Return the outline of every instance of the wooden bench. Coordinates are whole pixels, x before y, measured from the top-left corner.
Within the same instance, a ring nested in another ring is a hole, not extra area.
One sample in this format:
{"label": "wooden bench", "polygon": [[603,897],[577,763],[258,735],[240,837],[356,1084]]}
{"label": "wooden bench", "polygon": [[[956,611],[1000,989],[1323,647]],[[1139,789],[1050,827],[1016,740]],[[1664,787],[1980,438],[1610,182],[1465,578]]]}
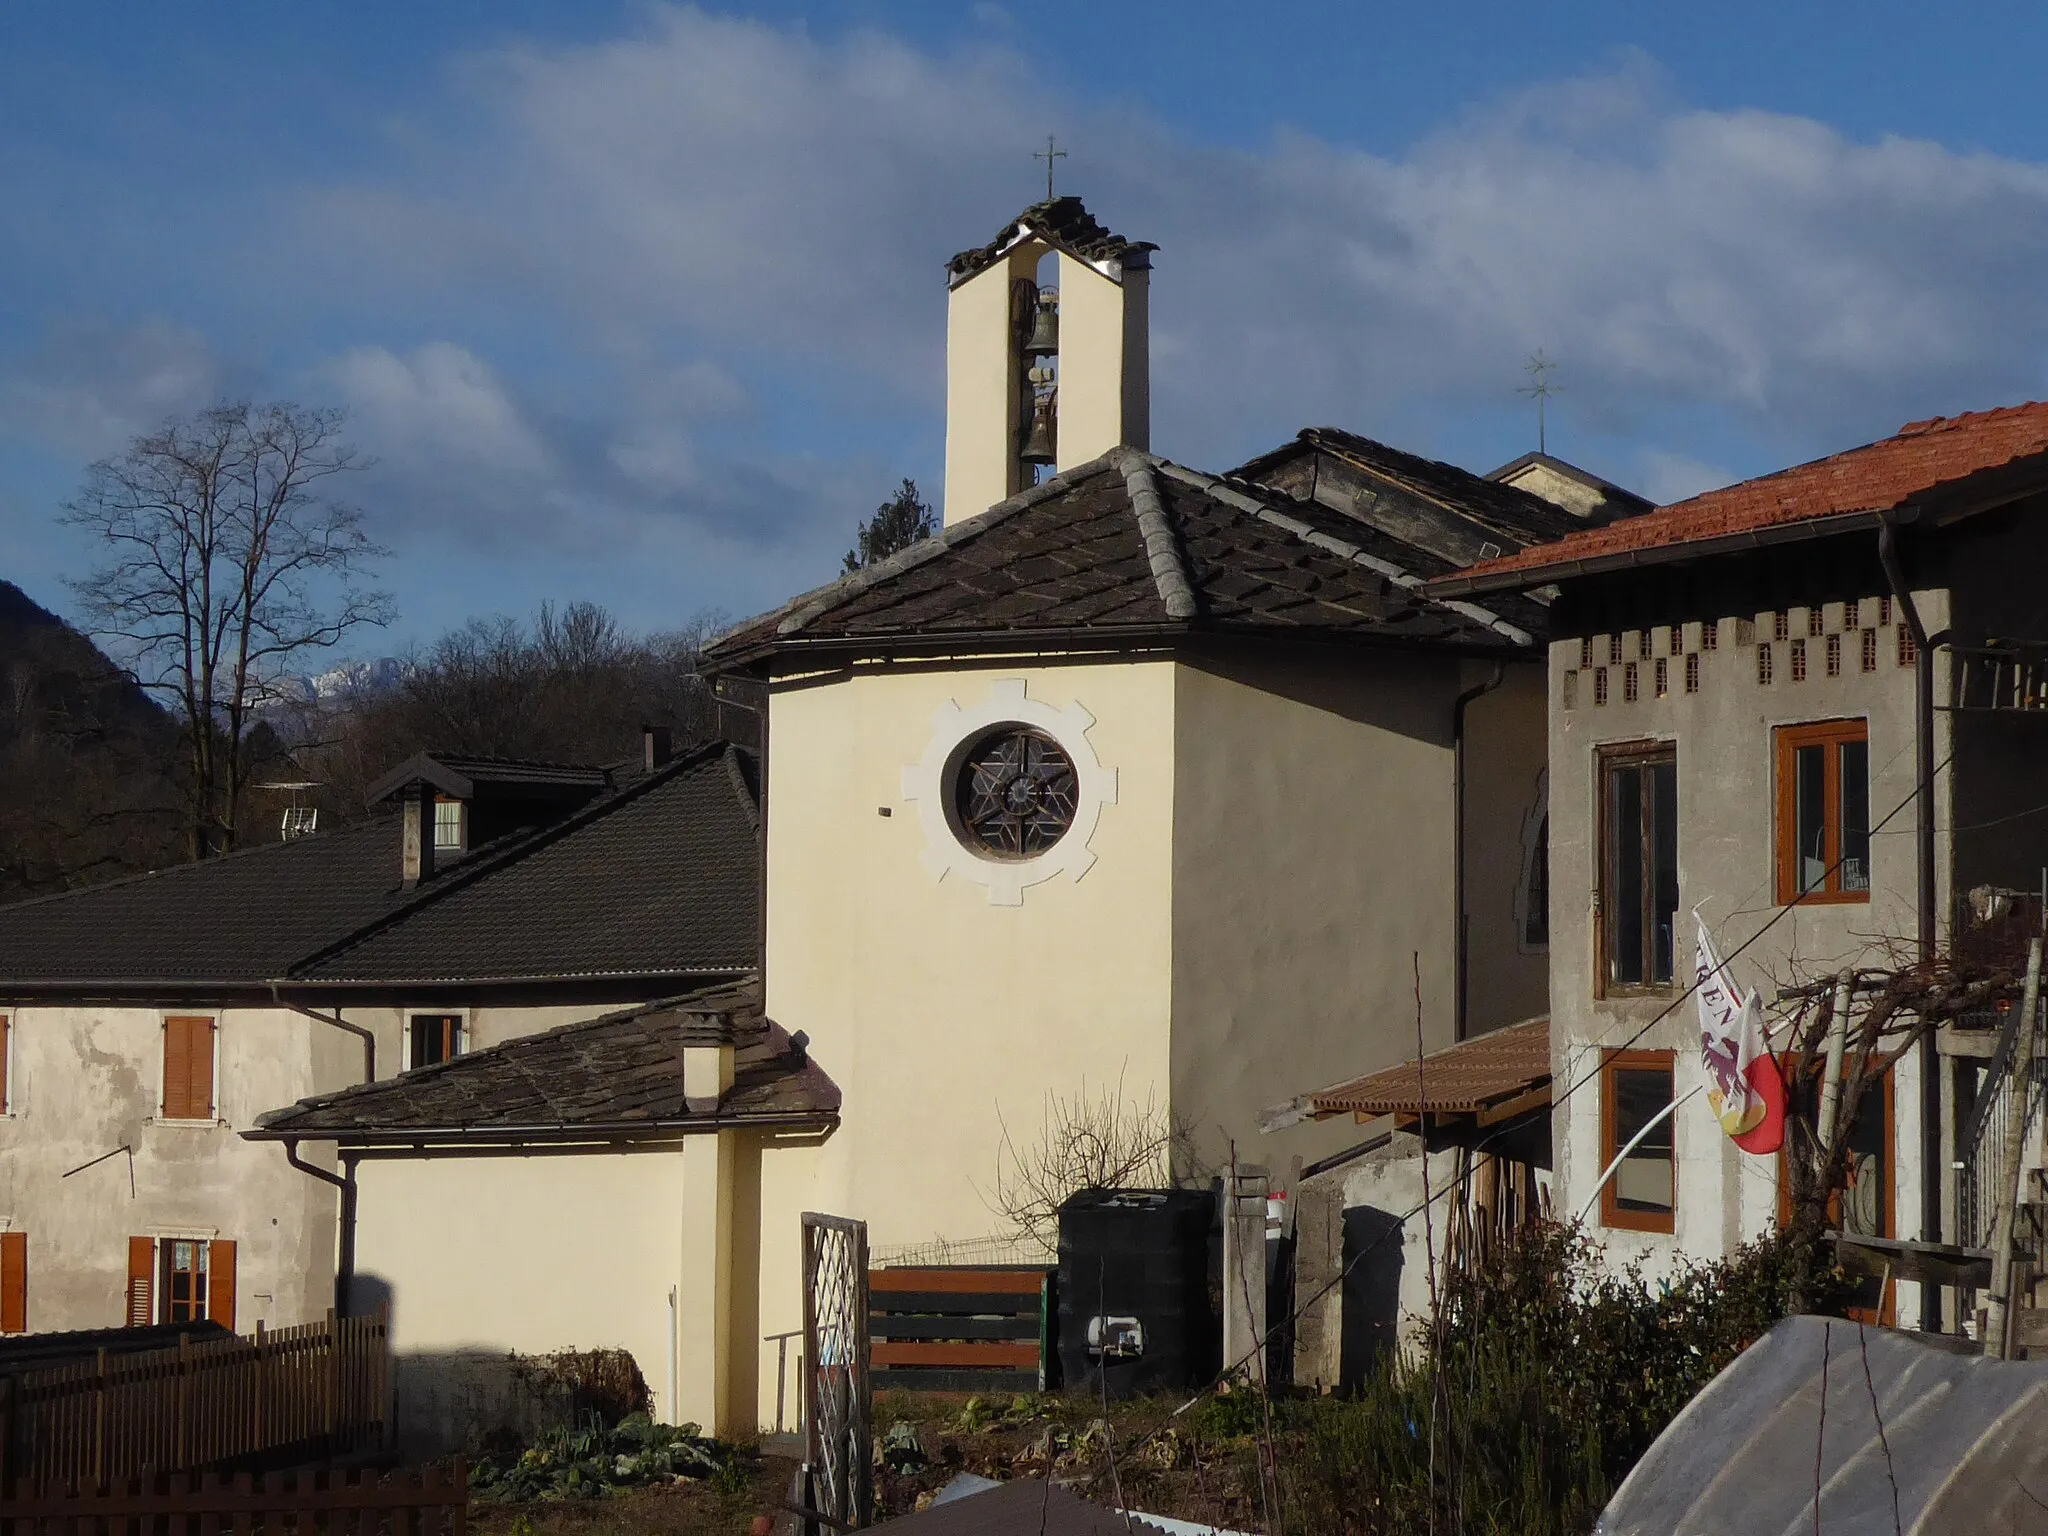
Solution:
{"label": "wooden bench", "polygon": [[1036,1392],[1044,1388],[1048,1347],[1050,1271],[1044,1268],[882,1268],[869,1272],[872,1385],[878,1389],[979,1392]]}

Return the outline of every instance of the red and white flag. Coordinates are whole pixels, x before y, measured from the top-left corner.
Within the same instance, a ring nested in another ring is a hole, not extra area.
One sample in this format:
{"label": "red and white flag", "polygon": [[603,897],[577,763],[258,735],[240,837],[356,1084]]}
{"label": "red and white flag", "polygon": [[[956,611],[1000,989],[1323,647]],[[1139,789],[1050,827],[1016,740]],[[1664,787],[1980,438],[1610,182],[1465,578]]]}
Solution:
{"label": "red and white flag", "polygon": [[1753,993],[1745,997],[1735,985],[1716,952],[1707,926],[1695,911],[1697,930],[1695,973],[1703,1061],[1710,1077],[1709,1100],[1724,1130],[1745,1151],[1760,1154],[1774,1153],[1782,1146],[1785,1103],[1783,1078],[1763,1032],[1760,999]]}

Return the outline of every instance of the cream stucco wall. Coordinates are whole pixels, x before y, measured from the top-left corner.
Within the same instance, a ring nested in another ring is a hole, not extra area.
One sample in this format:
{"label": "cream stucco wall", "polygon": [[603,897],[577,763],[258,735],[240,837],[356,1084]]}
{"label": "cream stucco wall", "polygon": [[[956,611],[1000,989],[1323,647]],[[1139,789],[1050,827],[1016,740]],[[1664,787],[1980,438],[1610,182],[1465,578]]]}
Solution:
{"label": "cream stucco wall", "polygon": [[[1670,694],[1660,700],[1645,683],[1635,704],[1624,701],[1620,666],[1612,666],[1607,705],[1597,706],[1577,638],[1551,646],[1552,1043],[1559,1101],[1553,1124],[1559,1210],[1576,1215],[1601,1173],[1598,1066],[1601,1050],[1621,1046],[1648,1025],[1635,1047],[1674,1051],[1677,1094],[1702,1082],[1696,1013],[1690,1000],[1653,1025],[1675,996],[1595,997],[1596,751],[1602,744],[1654,739],[1677,743],[1680,988],[1693,963],[1692,907],[1699,905],[1726,957],[1784,915],[1752,948],[1729,962],[1736,981],[1771,1000],[1786,981],[1814,979],[1852,963],[1875,963],[1886,936],[1912,941],[1916,909],[1913,810],[1905,807],[1872,840],[1872,889],[1869,903],[1779,907],[1775,891],[1775,726],[1861,716],[1869,722],[1871,811],[1875,822],[1902,804],[1914,790],[1913,670],[1897,665],[1894,638],[1885,630],[1875,673],[1863,674],[1854,634],[1845,643],[1843,676],[1825,676],[1823,640],[1810,638],[1808,679],[1793,682],[1784,641],[1774,643],[1774,682],[1759,684],[1755,645],[1738,643],[1738,622],[1721,619],[1716,650],[1700,650],[1697,625],[1684,626],[1681,648],[1700,654],[1701,690],[1684,693],[1680,658]],[[1775,1221],[1777,1159],[1743,1154],[1722,1134],[1702,1095],[1676,1111],[1676,1232],[1670,1236],[1618,1231],[1603,1234],[1617,1260],[1642,1259],[1654,1274],[1683,1256],[1719,1257]],[[1917,1064],[1910,1058],[1899,1064],[1895,1085],[1896,1231],[1915,1237],[1921,1200]],[[1936,797],[1939,911],[1947,911],[1948,775],[1940,774]],[[1917,594],[1930,630],[1947,623],[1945,593]],[[1937,712],[1936,761],[1948,754],[1948,720]],[[1791,609],[1790,634],[1806,635],[1807,610]],[[1830,629],[1841,626],[1841,604],[1831,604],[1822,616]],[[1572,707],[1563,707],[1565,677],[1577,671]],[[1610,655],[1604,634],[1592,641],[1596,660]],[[1937,657],[1937,697],[1943,696],[1945,658]],[[1764,614],[1756,633],[1769,641],[1773,622]],[[1636,657],[1634,633],[1624,636],[1624,657]],[[1918,1304],[1901,1286],[1906,1314]]]}
{"label": "cream stucco wall", "polygon": [[[951,670],[879,670],[816,686],[779,685],[770,704],[767,1010],[783,1027],[809,1032],[815,1057],[845,1092],[841,1129],[817,1156],[816,1208],[866,1219],[876,1247],[989,1234],[1005,1228],[992,1206],[1004,1127],[1025,1146],[1037,1137],[1048,1092],[1121,1086],[1126,1099],[1167,1101],[1171,942],[1169,898],[1173,804],[1173,663],[1161,660],[962,664]],[[1029,697],[1060,708],[1079,702],[1097,721],[1087,738],[1101,762],[1118,772],[1117,802],[1103,810],[1091,843],[1098,862],[1078,881],[1059,878],[1026,890],[1021,906],[993,906],[984,887],[924,867],[925,829],[903,790],[902,771],[925,754],[942,706],[979,704],[999,679],[1023,679]],[[795,1217],[786,1210],[767,1218],[786,1227]]]}
{"label": "cream stucco wall", "polygon": [[1177,667],[1175,713],[1173,1097],[1204,1161],[1220,1166],[1234,1140],[1240,1158],[1284,1169],[1291,1154],[1312,1159],[1357,1139],[1350,1125],[1310,1122],[1279,1136],[1260,1136],[1259,1111],[1309,1090],[1413,1057],[1417,1043],[1414,956],[1420,955],[1424,1035],[1431,1050],[1452,1040],[1454,996],[1451,704],[1460,675],[1456,660],[1401,653],[1368,656],[1325,648],[1260,647]]}
{"label": "cream stucco wall", "polygon": [[1031,242],[993,266],[951,289],[948,297],[946,369],[946,453],[942,517],[949,524],[974,515],[1023,488],[1014,446],[1014,431],[1021,405],[1019,376],[1012,350],[1010,287],[1016,278],[1032,277],[1046,248]]}
{"label": "cream stucco wall", "polygon": [[[1476,1034],[1540,1014],[1549,1007],[1549,955],[1547,943],[1529,943],[1523,922],[1531,857],[1542,838],[1548,786],[1545,666],[1541,662],[1509,665],[1498,689],[1476,698],[1467,709],[1464,866],[1467,956],[1467,1035]],[[1460,673],[1464,689],[1484,684],[1492,671],[1485,663],[1467,662]]]}
{"label": "cream stucco wall", "polygon": [[357,1271],[367,1290],[390,1299],[393,1351],[402,1355],[523,1352],[614,1347],[630,1350],[664,1410],[674,1410],[670,1349],[670,1295],[678,1280],[684,1205],[683,1157],[670,1152],[519,1157],[442,1157],[362,1162],[358,1171]]}
{"label": "cream stucco wall", "polygon": [[1064,470],[1088,462],[1120,444],[1149,449],[1149,270],[1134,265],[1114,279],[1062,251],[1059,257],[1060,326],[1059,389],[1057,404],[1057,469]]}
{"label": "cream stucco wall", "polygon": [[[237,1243],[237,1324],[290,1325],[323,1315],[332,1300],[334,1192],[288,1167],[281,1149],[240,1139],[259,1113],[312,1091],[316,1026],[284,1010],[0,1005],[11,1018],[7,1116],[0,1120],[0,1220],[27,1237],[29,1328],[35,1332],[115,1326],[125,1321],[128,1239],[132,1236],[221,1238]],[[166,1122],[160,1117],[163,1013],[213,1013],[216,1018],[216,1120],[211,1123]]]}

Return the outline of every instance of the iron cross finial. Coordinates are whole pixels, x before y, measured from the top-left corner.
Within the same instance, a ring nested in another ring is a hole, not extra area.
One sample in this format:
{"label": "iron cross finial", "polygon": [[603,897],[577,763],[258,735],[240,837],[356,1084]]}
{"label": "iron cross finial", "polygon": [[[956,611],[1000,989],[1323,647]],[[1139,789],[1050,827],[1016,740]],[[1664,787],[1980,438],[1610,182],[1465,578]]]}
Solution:
{"label": "iron cross finial", "polygon": [[1516,390],[1518,394],[1533,397],[1537,405],[1539,426],[1539,452],[1547,454],[1547,400],[1554,395],[1563,392],[1563,387],[1550,381],[1548,375],[1556,368],[1556,364],[1545,356],[1540,346],[1525,365],[1525,370],[1532,378],[1532,385]]}
{"label": "iron cross finial", "polygon": [[1055,136],[1048,134],[1047,147],[1045,151],[1034,151],[1032,158],[1045,160],[1046,164],[1047,189],[1046,200],[1051,201],[1054,197],[1054,161],[1058,158],[1068,158],[1067,152],[1056,148]]}

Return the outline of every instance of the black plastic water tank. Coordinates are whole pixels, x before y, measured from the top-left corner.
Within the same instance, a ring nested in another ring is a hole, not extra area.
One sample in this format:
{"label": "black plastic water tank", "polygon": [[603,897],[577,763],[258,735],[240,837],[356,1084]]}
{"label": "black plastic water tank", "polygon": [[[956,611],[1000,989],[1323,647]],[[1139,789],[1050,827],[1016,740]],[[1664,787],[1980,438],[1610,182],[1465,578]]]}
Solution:
{"label": "black plastic water tank", "polygon": [[1147,1391],[1204,1385],[1220,1366],[1221,1322],[1209,1275],[1217,1197],[1211,1192],[1183,1190],[1089,1191],[1070,1198],[1059,1211],[1058,1354],[1065,1387],[1119,1398]]}

